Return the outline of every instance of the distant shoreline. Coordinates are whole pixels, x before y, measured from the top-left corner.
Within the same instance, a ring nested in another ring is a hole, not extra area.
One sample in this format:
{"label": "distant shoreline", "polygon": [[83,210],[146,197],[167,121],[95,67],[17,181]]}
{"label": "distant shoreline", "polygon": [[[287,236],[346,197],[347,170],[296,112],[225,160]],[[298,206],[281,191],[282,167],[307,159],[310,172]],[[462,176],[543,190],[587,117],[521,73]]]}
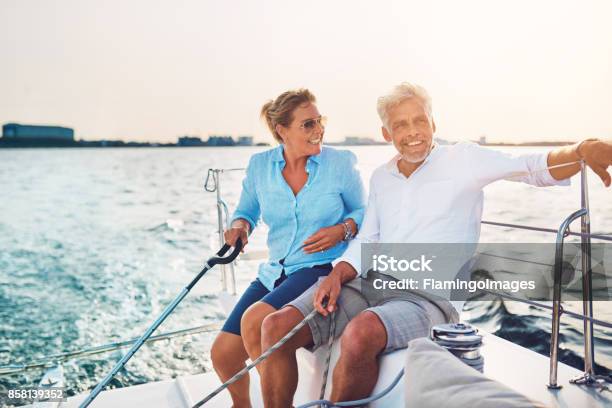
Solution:
{"label": "distant shoreline", "polygon": [[517,147],[537,147],[564,146],[571,145],[577,142],[558,141],[548,142],[540,141],[542,142],[537,142],[515,143],[517,144],[509,143],[487,143],[481,144],[484,146]]}
{"label": "distant shoreline", "polygon": [[[12,141],[8,143],[0,138],[0,149],[5,148],[11,149],[28,148],[40,149],[47,148],[125,148],[190,148],[200,148],[239,147],[270,147],[270,144],[261,143],[250,145],[182,145],[174,143],[161,144],[153,143],[121,142],[113,142],[102,145],[97,142],[86,142],[82,143],[78,142],[70,143],[43,143],[21,142],[16,143]],[[565,146],[574,144],[576,142],[558,141],[548,142],[542,141],[537,142],[513,143],[489,143],[481,144],[482,146],[501,147],[540,147]],[[384,146],[388,143],[365,143],[361,144],[355,143],[329,142],[331,143],[323,143],[328,146]]]}
{"label": "distant shoreline", "polygon": [[209,147],[213,148],[220,147],[265,147],[271,145],[267,143],[259,143],[251,145],[208,145],[204,144],[200,145],[182,145],[175,143],[126,142],[120,141],[109,141],[105,143],[97,142],[67,142],[55,141],[35,142],[30,140],[24,141],[13,141],[15,140],[6,141],[0,138],[0,148],[50,148],[69,148],[73,149],[86,148],[147,148],[170,147],[174,148]]}

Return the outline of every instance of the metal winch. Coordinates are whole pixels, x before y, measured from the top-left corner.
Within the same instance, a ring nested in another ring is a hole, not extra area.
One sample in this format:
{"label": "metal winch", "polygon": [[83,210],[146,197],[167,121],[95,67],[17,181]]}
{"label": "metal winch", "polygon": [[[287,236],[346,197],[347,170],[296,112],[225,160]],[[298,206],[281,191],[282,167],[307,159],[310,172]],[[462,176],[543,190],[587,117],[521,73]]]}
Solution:
{"label": "metal winch", "polygon": [[431,338],[435,343],[449,351],[469,366],[483,373],[484,359],[479,349],[482,344],[482,335],[478,334],[478,330],[469,324],[463,323],[450,323],[448,324],[442,324],[432,327],[431,332]]}

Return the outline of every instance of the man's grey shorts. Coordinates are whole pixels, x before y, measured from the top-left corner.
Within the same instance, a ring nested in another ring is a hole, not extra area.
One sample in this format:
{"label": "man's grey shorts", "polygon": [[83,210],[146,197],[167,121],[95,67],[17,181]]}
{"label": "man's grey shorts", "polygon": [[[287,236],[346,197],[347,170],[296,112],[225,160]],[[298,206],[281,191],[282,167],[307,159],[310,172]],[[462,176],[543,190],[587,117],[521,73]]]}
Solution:
{"label": "man's grey shorts", "polygon": [[[424,298],[406,291],[397,291],[394,297],[383,299],[367,299],[362,292],[362,278],[357,278],[344,284],[337,301],[337,308],[335,314],[335,328],[334,339],[338,339],[340,335],[349,322],[360,313],[367,310],[376,314],[383,324],[387,334],[387,342],[384,352],[388,352],[407,347],[408,342],[416,338],[428,336],[432,326],[457,320],[456,316],[447,317],[438,306]],[[331,315],[325,316],[318,314],[308,322],[312,334],[314,344],[309,350],[313,351],[323,344],[328,344],[331,325]],[[296,308],[303,316],[307,316],[314,308],[313,303],[314,294],[324,277],[320,277],[317,282],[296,299],[286,305]]]}

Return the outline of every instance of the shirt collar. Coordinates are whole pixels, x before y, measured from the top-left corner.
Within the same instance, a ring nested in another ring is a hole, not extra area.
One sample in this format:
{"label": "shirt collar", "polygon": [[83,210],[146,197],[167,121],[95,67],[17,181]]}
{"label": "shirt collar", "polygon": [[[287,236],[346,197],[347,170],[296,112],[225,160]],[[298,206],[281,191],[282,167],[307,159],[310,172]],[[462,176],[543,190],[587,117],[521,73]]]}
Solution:
{"label": "shirt collar", "polygon": [[[320,159],[321,153],[317,154],[319,155],[315,155],[309,156],[309,160],[310,160],[318,164],[320,163]],[[321,151],[322,153],[322,150]]]}
{"label": "shirt collar", "polygon": [[285,160],[283,156],[283,144],[279,144],[273,151],[272,156],[273,161],[276,162],[284,162]]}
{"label": "shirt collar", "polygon": [[[397,164],[401,157],[401,156],[398,152],[385,166],[386,170],[390,172],[391,174],[405,178],[406,178],[399,170]],[[439,146],[436,142],[432,142],[432,147],[430,152],[421,164],[415,171],[415,172],[419,171],[422,167],[432,159],[432,157],[435,157],[440,150]]]}
{"label": "shirt collar", "polygon": [[[285,145],[281,144],[273,150],[272,156],[272,160],[275,162],[279,162],[284,163],[285,161],[283,154],[284,148],[284,146]],[[312,161],[318,164],[320,163],[320,158],[321,154],[317,154],[319,155],[315,155],[309,156],[308,161]]]}

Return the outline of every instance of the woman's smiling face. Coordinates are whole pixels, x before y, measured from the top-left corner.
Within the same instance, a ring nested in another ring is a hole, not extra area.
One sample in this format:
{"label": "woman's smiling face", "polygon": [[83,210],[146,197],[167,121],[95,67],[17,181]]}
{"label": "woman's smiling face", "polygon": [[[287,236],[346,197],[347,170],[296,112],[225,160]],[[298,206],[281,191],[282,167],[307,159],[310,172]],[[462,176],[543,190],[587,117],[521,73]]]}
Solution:
{"label": "woman's smiling face", "polygon": [[284,147],[288,153],[295,157],[317,155],[321,152],[323,136],[324,134],[325,118],[321,116],[315,104],[311,103],[301,105],[294,110],[292,115],[293,119],[291,123],[288,127],[277,125],[277,131],[283,140]]}

